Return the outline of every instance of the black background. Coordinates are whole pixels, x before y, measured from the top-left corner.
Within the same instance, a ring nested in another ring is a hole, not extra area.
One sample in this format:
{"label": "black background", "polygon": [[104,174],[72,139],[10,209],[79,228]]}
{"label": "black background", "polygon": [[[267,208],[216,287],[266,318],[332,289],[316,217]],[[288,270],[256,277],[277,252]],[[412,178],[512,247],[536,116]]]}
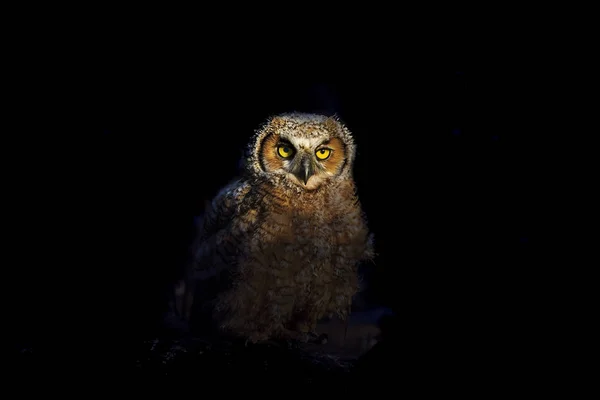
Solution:
{"label": "black background", "polygon": [[[358,151],[354,172],[360,198],[375,236],[377,257],[372,275],[372,299],[393,309],[399,317],[400,340],[409,347],[446,360],[503,357],[534,342],[532,327],[538,302],[532,291],[537,267],[530,262],[535,188],[533,157],[536,144],[526,112],[526,93],[513,91],[522,84],[514,76],[472,67],[466,62],[447,62],[425,68],[384,62],[361,66],[362,57],[344,59],[353,68],[341,69],[335,78],[298,72],[254,73],[255,62],[191,63],[176,57],[155,59],[151,51],[141,56],[124,51],[91,53],[83,61],[67,94],[56,87],[44,96],[46,114],[55,122],[68,113],[77,133],[72,136],[55,135],[62,146],[53,159],[59,167],[40,168],[37,178],[44,183],[31,198],[33,221],[27,230],[31,242],[49,250],[21,269],[21,293],[15,325],[21,346],[33,344],[52,350],[57,342],[97,340],[98,348],[84,343],[82,352],[98,352],[129,339],[152,337],[160,332],[168,288],[180,273],[193,232],[193,220],[215,193],[233,177],[248,139],[264,120],[275,113],[293,111],[336,113],[355,135]],[[60,132],[61,125],[41,122],[38,127]]]}

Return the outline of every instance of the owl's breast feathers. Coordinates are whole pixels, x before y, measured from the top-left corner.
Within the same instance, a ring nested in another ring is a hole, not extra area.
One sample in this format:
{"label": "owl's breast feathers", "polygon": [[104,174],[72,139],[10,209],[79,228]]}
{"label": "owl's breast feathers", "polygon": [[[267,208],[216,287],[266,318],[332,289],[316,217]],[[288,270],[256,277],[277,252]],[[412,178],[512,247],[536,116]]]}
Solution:
{"label": "owl's breast feathers", "polygon": [[347,179],[317,191],[298,194],[284,186],[265,181],[238,181],[222,190],[206,212],[195,253],[196,279],[208,279],[225,270],[248,267],[257,268],[288,268],[289,272],[310,269],[312,273],[318,275],[320,270],[327,270],[331,273],[340,273],[343,269],[350,273],[354,271],[358,262],[372,258],[372,247],[365,218],[355,194],[354,184]]}

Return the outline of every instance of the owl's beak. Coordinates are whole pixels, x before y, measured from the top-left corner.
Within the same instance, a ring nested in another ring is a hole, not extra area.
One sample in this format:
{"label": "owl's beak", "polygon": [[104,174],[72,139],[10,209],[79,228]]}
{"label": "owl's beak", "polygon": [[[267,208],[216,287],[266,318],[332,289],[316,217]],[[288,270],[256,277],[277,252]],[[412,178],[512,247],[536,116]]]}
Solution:
{"label": "owl's beak", "polygon": [[303,181],[305,185],[306,185],[310,177],[314,174],[314,170],[311,162],[307,159],[304,163],[304,174]]}
{"label": "owl's beak", "polygon": [[302,160],[300,164],[296,169],[295,174],[298,179],[304,182],[305,186],[309,179],[314,173],[314,168],[309,155],[305,155]]}

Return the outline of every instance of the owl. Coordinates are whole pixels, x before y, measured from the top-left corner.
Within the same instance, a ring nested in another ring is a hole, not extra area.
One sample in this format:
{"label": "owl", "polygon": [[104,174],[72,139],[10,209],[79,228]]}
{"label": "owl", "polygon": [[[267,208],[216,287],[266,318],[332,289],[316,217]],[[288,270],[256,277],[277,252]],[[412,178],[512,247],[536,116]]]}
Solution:
{"label": "owl", "polygon": [[230,334],[254,342],[275,338],[304,340],[316,334],[315,327],[320,319],[336,315],[344,319],[349,312],[353,296],[359,291],[358,265],[373,258],[373,238],[369,231],[365,214],[358,199],[352,171],[356,148],[351,132],[338,118],[314,114],[288,113],[272,117],[253,135],[241,164],[241,175],[218,193],[205,210],[192,251],[192,261],[176,291],[177,310],[189,323],[198,320],[200,325],[212,325],[220,332]]}

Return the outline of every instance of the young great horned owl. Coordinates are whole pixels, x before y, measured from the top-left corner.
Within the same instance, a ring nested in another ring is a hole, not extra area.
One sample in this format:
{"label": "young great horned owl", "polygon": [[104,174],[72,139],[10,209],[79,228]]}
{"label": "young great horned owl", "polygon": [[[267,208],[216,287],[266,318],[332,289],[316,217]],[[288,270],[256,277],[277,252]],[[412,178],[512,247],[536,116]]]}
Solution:
{"label": "young great horned owl", "polygon": [[208,316],[220,330],[255,341],[267,339],[271,337],[298,338],[314,332],[317,320],[335,314],[345,319],[353,297],[359,289],[358,263],[372,258],[372,241],[357,195],[352,175],[355,147],[350,131],[335,118],[311,114],[290,113],[273,117],[254,135],[248,149],[241,178],[221,190],[206,211],[193,250],[193,259],[177,297],[178,309],[188,321],[199,315]]}

